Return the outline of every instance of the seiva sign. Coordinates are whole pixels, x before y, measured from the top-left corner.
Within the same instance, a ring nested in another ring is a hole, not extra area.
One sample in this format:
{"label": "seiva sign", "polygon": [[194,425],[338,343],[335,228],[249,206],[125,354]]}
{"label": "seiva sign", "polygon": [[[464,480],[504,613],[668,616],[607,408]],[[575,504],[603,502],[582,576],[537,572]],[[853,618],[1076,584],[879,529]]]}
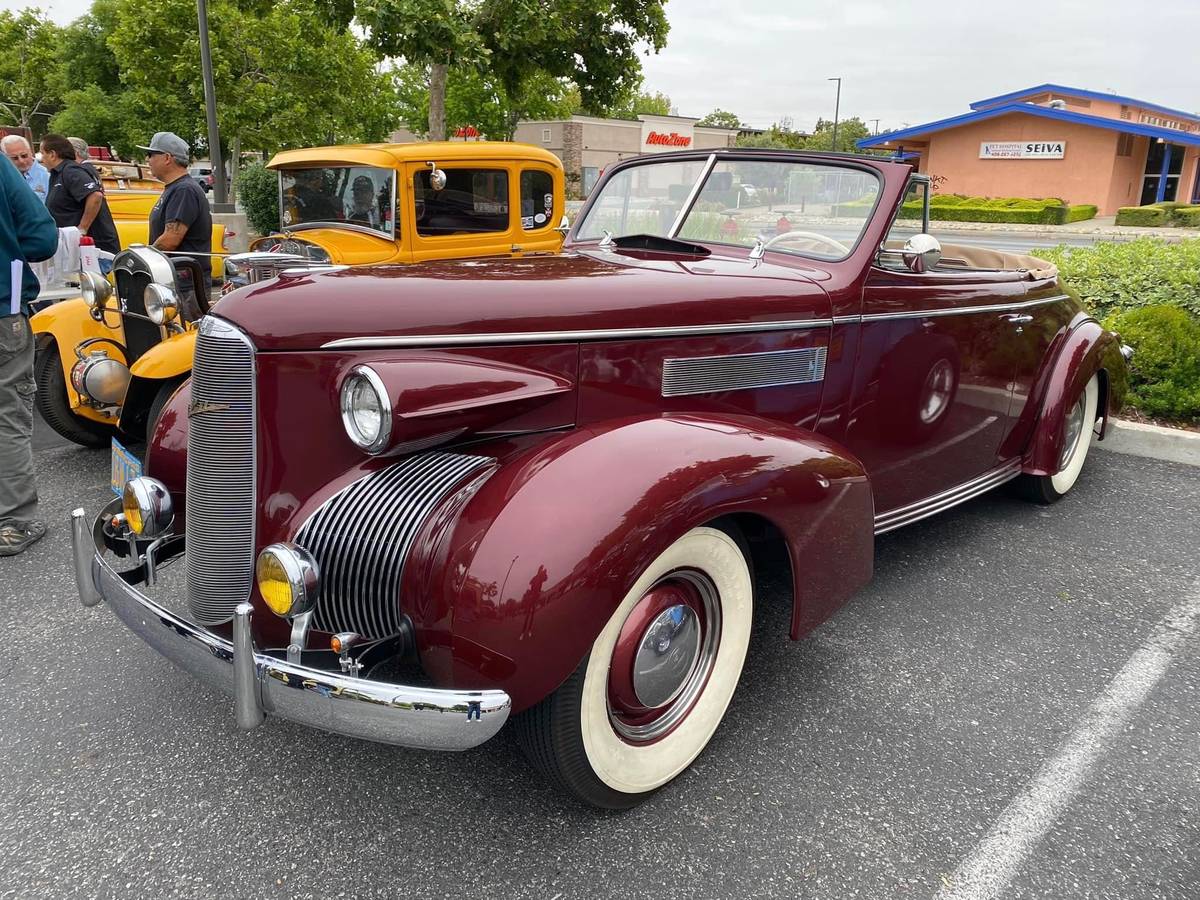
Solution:
{"label": "seiva sign", "polygon": [[1050,141],[1012,142],[981,142],[980,159],[1063,159],[1065,154],[1065,140],[1048,140]]}

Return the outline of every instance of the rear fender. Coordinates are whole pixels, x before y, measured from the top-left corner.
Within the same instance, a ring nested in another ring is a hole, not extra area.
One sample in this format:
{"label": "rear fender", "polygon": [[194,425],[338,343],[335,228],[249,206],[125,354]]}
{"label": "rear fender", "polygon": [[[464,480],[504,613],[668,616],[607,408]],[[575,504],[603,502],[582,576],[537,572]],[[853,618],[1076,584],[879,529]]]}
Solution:
{"label": "rear fender", "polygon": [[1064,436],[1063,425],[1068,411],[1094,375],[1101,372],[1101,387],[1104,392],[1104,401],[1098,408],[1098,416],[1101,420],[1100,438],[1104,437],[1109,416],[1119,411],[1124,403],[1127,386],[1126,364],[1120,353],[1119,337],[1113,332],[1107,331],[1094,319],[1086,318],[1075,326],[1067,335],[1035,385],[1035,401],[1027,406],[1026,413],[1037,415],[1021,471],[1033,475],[1044,476],[1057,474]]}
{"label": "rear fender", "polygon": [[787,542],[794,575],[791,635],[798,637],[825,619],[872,576],[873,501],[862,463],[834,443],[808,431],[747,416],[675,415],[608,423],[555,436],[502,461],[498,469],[453,513],[432,517],[406,566],[400,601],[416,626],[423,665],[437,683],[501,687],[513,697],[515,710],[528,707],[551,693],[576,667],[630,587],[653,560],[688,530],[726,515],[750,512],[775,524]]}

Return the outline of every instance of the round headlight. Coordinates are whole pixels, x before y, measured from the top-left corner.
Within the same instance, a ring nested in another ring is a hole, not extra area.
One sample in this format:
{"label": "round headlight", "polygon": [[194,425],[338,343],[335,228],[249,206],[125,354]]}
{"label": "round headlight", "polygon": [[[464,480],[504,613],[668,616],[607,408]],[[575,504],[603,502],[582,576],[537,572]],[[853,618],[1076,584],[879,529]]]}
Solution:
{"label": "round headlight", "polygon": [[261,552],[256,562],[256,579],[261,595],[272,612],[281,617],[292,618],[312,610],[315,606],[319,590],[319,576],[315,560],[309,552],[295,544],[284,542],[270,545]]}
{"label": "round headlight", "polygon": [[156,537],[166,532],[173,522],[173,507],[169,492],[162,483],[152,478],[144,477],[136,477],[125,484],[122,497],[122,509],[129,528],[137,535],[148,538]]}
{"label": "round headlight", "polygon": [[111,294],[111,285],[106,278],[96,273],[84,271],[81,275],[80,287],[83,298],[89,307],[94,308],[104,303]]}
{"label": "round headlight", "polygon": [[392,425],[392,410],[385,386],[376,372],[367,366],[356,366],[343,381],[340,393],[340,404],[343,423],[349,437],[357,446],[371,454],[382,452],[388,444]]}
{"label": "round headlight", "polygon": [[163,325],[173,320],[178,315],[178,304],[174,292],[166,286],[152,282],[146,286],[143,295],[143,299],[147,314],[151,321],[159,325]]}

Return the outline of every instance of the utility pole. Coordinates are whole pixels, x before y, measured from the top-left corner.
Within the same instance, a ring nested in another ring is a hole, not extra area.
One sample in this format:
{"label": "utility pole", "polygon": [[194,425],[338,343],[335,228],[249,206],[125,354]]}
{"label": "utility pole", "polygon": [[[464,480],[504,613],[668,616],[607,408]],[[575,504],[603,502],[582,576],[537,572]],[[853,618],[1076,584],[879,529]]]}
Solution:
{"label": "utility pole", "polygon": [[833,126],[832,141],[832,151],[837,152],[837,137],[839,116],[840,104],[840,97],[841,77],[832,77],[827,79],[837,83],[835,102],[835,114]]}
{"label": "utility pole", "polygon": [[215,90],[210,50],[206,0],[197,0],[198,20],[203,82],[206,107],[209,153],[213,172],[214,202],[213,212],[230,213],[235,211],[235,207],[229,201],[225,176],[224,160],[221,153],[216,110]]}

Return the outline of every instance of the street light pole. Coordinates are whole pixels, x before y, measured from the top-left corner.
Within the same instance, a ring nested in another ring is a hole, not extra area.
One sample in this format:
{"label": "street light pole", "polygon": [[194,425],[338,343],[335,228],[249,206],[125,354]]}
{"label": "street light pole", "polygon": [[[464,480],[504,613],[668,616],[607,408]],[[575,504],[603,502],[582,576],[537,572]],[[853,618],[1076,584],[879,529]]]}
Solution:
{"label": "street light pole", "polygon": [[840,97],[841,77],[827,78],[828,80],[837,82],[837,88],[835,100],[835,116],[833,125],[832,142],[832,151],[837,152],[837,137],[840,103]]}
{"label": "street light pole", "polygon": [[871,120],[874,124],[874,128],[873,135],[876,136],[878,135],[879,124],[880,120],[879,117]]}
{"label": "street light pole", "polygon": [[235,212],[235,207],[228,200],[224,163],[221,153],[216,111],[215,91],[210,50],[206,0],[197,0],[198,18],[203,84],[206,107],[209,153],[212,164],[214,195],[213,211],[220,213]]}

